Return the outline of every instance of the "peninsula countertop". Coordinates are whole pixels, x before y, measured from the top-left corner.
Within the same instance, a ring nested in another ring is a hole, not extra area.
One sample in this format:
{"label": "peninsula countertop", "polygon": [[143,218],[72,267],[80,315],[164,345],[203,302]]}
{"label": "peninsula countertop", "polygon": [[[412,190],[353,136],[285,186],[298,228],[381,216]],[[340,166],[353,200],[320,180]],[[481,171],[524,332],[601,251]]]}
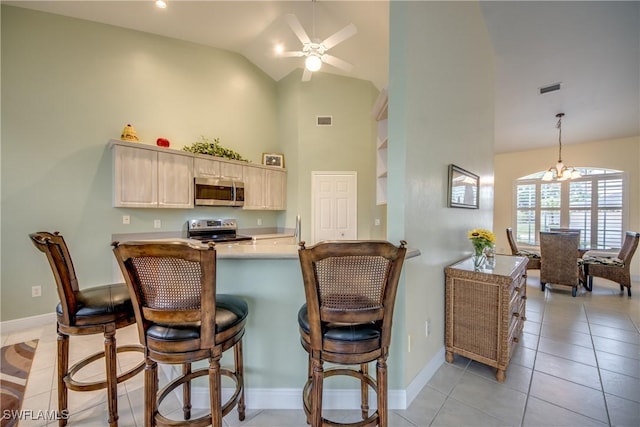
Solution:
{"label": "peninsula countertop", "polygon": [[[280,235],[272,235],[261,240],[273,239],[273,244],[256,244],[256,239],[249,241],[229,243],[221,242],[215,244],[218,259],[297,259],[299,246],[296,244],[278,242]],[[137,241],[146,241],[185,242],[199,246],[207,246],[200,241],[183,237],[161,236],[158,235],[150,236],[146,233],[133,235],[114,235],[113,240],[122,242],[134,240]],[[415,257],[420,255],[419,249],[408,247],[406,259]]]}

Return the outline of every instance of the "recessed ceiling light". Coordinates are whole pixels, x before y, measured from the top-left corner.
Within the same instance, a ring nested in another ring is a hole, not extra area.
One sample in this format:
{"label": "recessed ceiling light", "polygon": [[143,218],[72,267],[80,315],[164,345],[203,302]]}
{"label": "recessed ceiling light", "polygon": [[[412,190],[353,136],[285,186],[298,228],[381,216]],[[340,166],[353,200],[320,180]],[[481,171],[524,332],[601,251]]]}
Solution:
{"label": "recessed ceiling light", "polygon": [[278,43],[274,46],[274,50],[277,55],[281,55],[284,51],[284,47],[282,43]]}
{"label": "recessed ceiling light", "polygon": [[167,3],[163,0],[156,0],[155,3],[156,7],[163,9],[165,9],[167,7]]}

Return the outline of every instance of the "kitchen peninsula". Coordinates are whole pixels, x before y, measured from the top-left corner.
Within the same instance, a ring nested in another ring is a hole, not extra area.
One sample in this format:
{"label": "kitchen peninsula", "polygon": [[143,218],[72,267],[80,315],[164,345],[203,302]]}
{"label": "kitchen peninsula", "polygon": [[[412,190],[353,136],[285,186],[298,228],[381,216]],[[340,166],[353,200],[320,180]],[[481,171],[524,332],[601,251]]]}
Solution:
{"label": "kitchen peninsula", "polygon": [[[250,307],[244,340],[244,357],[247,404],[249,408],[271,408],[288,409],[299,408],[301,389],[307,379],[307,355],[300,345],[297,318],[298,311],[305,302],[304,289],[298,256],[298,244],[277,244],[278,239],[264,239],[259,243],[255,240],[231,244],[217,243],[217,293],[232,293],[245,299]],[[194,393],[194,405],[206,405],[207,392],[203,387],[202,393]],[[183,237],[164,236],[158,240],[171,241],[188,241],[195,244],[202,243]],[[391,389],[401,389],[401,378],[389,378]],[[418,249],[408,249],[407,260],[420,254]],[[346,388],[360,389],[356,383],[347,383]],[[114,235],[121,242],[126,235]],[[330,389],[336,385],[328,382],[326,388]],[[140,233],[134,237],[140,239]],[[394,363],[393,357],[388,363]],[[404,332],[394,331],[400,335]],[[155,235],[159,233],[144,233]]]}

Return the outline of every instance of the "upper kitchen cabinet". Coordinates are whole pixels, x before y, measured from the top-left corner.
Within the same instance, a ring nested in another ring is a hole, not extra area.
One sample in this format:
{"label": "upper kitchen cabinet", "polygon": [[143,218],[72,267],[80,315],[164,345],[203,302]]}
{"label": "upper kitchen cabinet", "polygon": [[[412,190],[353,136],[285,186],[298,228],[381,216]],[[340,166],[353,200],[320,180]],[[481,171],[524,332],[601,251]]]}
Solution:
{"label": "upper kitchen cabinet", "polygon": [[253,166],[245,165],[243,172],[245,187],[245,201],[243,209],[248,210],[286,210],[286,184],[287,174],[285,170],[268,167]]}
{"label": "upper kitchen cabinet", "polygon": [[200,157],[197,154],[194,160],[194,176],[200,178],[221,178],[239,181],[243,181],[243,164],[226,161],[216,160]]}
{"label": "upper kitchen cabinet", "polygon": [[193,208],[193,156],[189,153],[183,154],[176,150],[168,150],[148,145],[112,140],[111,144],[113,155],[113,176],[114,182],[113,207],[170,208]]}

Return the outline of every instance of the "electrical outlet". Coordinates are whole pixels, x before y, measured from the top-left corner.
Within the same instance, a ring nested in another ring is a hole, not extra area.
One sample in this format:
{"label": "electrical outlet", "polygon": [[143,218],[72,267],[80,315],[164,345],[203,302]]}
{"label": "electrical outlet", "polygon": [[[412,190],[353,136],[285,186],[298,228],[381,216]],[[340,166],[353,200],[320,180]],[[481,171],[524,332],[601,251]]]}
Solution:
{"label": "electrical outlet", "polygon": [[161,227],[161,220],[159,219],[155,219],[153,223],[153,227],[156,229],[162,228]]}
{"label": "electrical outlet", "polygon": [[425,325],[425,332],[427,338],[431,333],[431,322],[428,320],[426,320]]}
{"label": "electrical outlet", "polygon": [[262,225],[262,218],[258,218],[257,221],[257,225],[260,226]]}
{"label": "electrical outlet", "polygon": [[122,223],[126,225],[130,224],[130,216],[128,215],[123,215],[122,218]]}
{"label": "electrical outlet", "polygon": [[42,293],[42,291],[41,286],[37,285],[38,286],[32,286],[32,297],[41,297]]}
{"label": "electrical outlet", "polygon": [[375,218],[374,221],[374,225],[376,226],[380,226],[381,222],[379,218]]}

